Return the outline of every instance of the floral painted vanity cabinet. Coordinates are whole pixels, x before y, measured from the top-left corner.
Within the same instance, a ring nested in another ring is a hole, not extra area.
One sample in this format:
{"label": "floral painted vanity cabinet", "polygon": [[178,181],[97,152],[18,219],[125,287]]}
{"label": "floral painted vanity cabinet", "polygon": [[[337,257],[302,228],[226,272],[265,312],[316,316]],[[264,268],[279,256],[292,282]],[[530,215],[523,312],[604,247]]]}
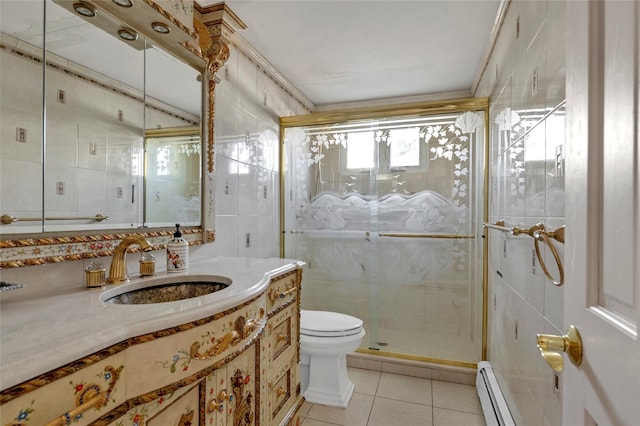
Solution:
{"label": "floral painted vanity cabinet", "polygon": [[153,426],[196,426],[299,425],[300,419],[297,413],[303,402],[299,381],[299,339],[300,287],[302,270],[298,267],[271,277],[267,287],[249,300],[202,319],[130,338],[1,392],[0,411],[2,426],[70,425]]}

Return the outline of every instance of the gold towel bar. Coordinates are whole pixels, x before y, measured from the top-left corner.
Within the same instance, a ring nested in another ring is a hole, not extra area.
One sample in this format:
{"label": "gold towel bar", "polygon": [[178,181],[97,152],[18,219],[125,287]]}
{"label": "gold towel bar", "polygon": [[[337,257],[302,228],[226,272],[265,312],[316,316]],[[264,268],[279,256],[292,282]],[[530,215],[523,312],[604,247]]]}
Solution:
{"label": "gold towel bar", "polygon": [[504,220],[499,220],[494,224],[486,223],[482,224],[484,228],[499,230],[503,232],[506,232],[516,236],[523,234],[529,235],[535,239],[543,239],[535,234],[538,233],[539,235],[543,234],[547,237],[555,239],[561,243],[565,243],[565,227],[564,225],[552,231],[545,229],[545,225],[543,223],[539,223],[529,228],[507,227],[506,228]]}
{"label": "gold towel bar", "polygon": [[[530,236],[534,239],[534,243],[536,255],[545,275],[551,283],[557,286],[563,285],[564,281],[564,271],[560,256],[552,241],[554,239],[562,243],[565,243],[565,227],[564,225],[552,231],[545,229],[544,223],[539,223],[529,228],[505,227],[505,220],[499,220],[494,224],[486,223],[482,224],[484,228],[497,230],[515,235],[525,234]],[[539,245],[540,240],[547,244],[557,264],[559,272],[559,278],[555,279],[549,271],[543,259]]]}
{"label": "gold towel bar", "polygon": [[[101,222],[110,218],[99,213],[94,216],[90,217],[44,217],[44,221],[45,220],[94,220],[98,222]],[[10,215],[2,215],[0,218],[0,223],[7,225],[20,221],[42,221],[43,218],[21,218]]]}

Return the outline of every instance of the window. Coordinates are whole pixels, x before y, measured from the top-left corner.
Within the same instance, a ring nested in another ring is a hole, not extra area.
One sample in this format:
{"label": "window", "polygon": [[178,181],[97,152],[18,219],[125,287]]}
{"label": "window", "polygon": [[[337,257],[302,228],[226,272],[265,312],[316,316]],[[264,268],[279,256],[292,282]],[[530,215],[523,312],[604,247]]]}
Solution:
{"label": "window", "polygon": [[409,128],[391,129],[389,133],[388,143],[389,149],[389,163],[388,165],[390,169],[396,168],[413,167],[420,166],[420,153],[419,130],[418,126]]}
{"label": "window", "polygon": [[375,146],[374,145],[374,135],[372,131],[367,132],[356,132],[347,134],[346,167],[348,170],[367,169],[371,169],[374,165]]}

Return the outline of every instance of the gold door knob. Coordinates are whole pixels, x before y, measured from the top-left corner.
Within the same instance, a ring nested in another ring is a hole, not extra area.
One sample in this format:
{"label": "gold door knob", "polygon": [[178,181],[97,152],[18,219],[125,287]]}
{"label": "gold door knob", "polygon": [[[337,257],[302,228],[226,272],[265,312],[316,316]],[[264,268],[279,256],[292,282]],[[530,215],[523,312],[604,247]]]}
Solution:
{"label": "gold door knob", "polygon": [[578,331],[572,324],[568,329],[565,335],[561,336],[556,335],[540,334],[537,335],[537,344],[542,356],[554,371],[559,372],[563,370],[564,365],[562,352],[566,352],[573,365],[580,366],[582,359],[582,342]]}

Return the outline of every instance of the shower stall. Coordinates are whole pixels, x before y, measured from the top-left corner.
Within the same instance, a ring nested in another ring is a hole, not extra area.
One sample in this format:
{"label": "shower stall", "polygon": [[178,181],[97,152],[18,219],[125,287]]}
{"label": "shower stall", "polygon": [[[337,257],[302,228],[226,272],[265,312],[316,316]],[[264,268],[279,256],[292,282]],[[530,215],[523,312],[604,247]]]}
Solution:
{"label": "shower stall", "polygon": [[359,351],[413,359],[467,366],[473,366],[483,358],[486,345],[484,250],[482,224],[485,219],[486,99],[469,99],[445,103],[414,105],[410,108],[356,111],[282,118],[282,256],[305,261],[301,302],[303,309],[335,311],[362,318],[367,333]]}

